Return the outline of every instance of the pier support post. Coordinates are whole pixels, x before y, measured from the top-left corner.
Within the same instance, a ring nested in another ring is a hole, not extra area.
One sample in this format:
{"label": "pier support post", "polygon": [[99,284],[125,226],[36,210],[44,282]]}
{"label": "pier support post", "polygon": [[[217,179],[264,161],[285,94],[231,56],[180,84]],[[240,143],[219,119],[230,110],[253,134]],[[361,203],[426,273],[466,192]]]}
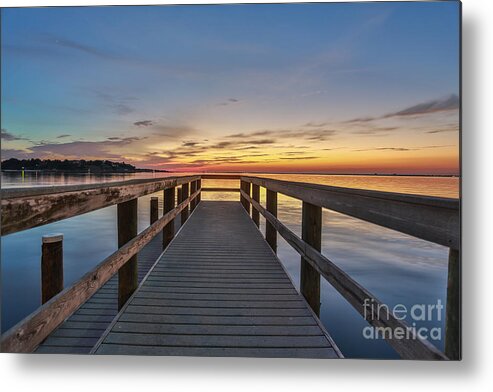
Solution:
{"label": "pier support post", "polygon": [[445,355],[452,360],[457,360],[461,359],[461,279],[460,254],[459,250],[454,249],[450,249],[449,253],[448,276],[447,292],[446,315],[445,340]]}
{"label": "pier support post", "polygon": [[[189,183],[184,183],[186,184],[182,184],[181,198],[180,202],[184,201],[188,198],[189,194]],[[181,226],[185,223],[188,218],[189,214],[189,206],[187,206],[182,210],[181,215]]]}
{"label": "pier support post", "polygon": [[158,197],[151,197],[150,204],[150,223],[151,225],[158,220],[158,213],[159,209],[158,204]]}
{"label": "pier support post", "polygon": [[[252,199],[260,203],[260,186],[255,184],[252,184]],[[257,227],[259,227],[260,221],[260,214],[258,210],[252,205],[252,218]]]}
{"label": "pier support post", "polygon": [[[277,232],[273,225],[266,219],[266,240],[271,248],[273,249],[274,253],[277,253]],[[266,191],[266,210],[276,217],[277,217],[277,192],[272,191],[268,189]]]}
{"label": "pier support post", "polygon": [[202,190],[201,183],[201,179],[198,179],[197,182],[197,189],[200,191],[197,197],[197,204],[200,203],[201,199],[201,188]]}
{"label": "pier support post", "polygon": [[[322,214],[322,208],[303,201],[302,208],[302,239],[316,250],[321,251]],[[320,312],[320,275],[309,263],[305,258],[301,257],[300,288],[301,292],[316,315],[319,316]]]}
{"label": "pier support post", "polygon": [[[196,192],[197,188],[197,180],[191,182],[190,196]],[[197,199],[196,198],[192,200],[190,206],[190,213],[191,211],[192,213],[195,208],[197,203]]]}
{"label": "pier support post", "polygon": [[[133,199],[128,201],[117,204],[118,237],[118,247],[121,247],[137,235],[137,199]],[[120,268],[118,272],[118,309],[120,310],[136,289],[138,285],[137,255],[135,255]]]}
{"label": "pier support post", "polygon": [[[250,183],[242,180],[240,180],[240,189],[250,196]],[[250,203],[240,192],[240,199],[241,203],[249,215],[250,213]]]}
{"label": "pier support post", "polygon": [[[163,215],[171,211],[175,208],[175,187],[164,190],[164,208]],[[169,244],[174,237],[174,231],[175,233],[174,224],[174,218],[164,227],[163,234],[163,249]]]}
{"label": "pier support post", "polygon": [[41,286],[42,292],[41,294],[42,304],[46,303],[49,300],[63,290],[63,234],[50,234],[42,237],[42,247],[41,270]]}

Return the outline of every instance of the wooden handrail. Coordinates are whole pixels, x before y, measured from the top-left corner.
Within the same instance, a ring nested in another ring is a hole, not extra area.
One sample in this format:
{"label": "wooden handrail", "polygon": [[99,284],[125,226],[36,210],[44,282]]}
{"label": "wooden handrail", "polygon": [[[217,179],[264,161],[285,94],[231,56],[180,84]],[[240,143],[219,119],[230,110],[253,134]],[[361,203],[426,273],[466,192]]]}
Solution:
{"label": "wooden handrail", "polygon": [[246,181],[306,202],[360,219],[454,249],[460,249],[460,202],[456,199],[432,197],[336,187],[278,180],[266,178],[242,176],[241,180]]}
{"label": "wooden handrail", "polygon": [[99,184],[80,185],[53,187],[1,189],[1,236],[54,222],[79,215],[116,204],[196,180],[201,176],[184,176],[147,180],[136,180]]}
{"label": "wooden handrail", "polygon": [[[242,190],[241,194],[255,209],[259,211],[284,239],[321,274],[364,318],[365,313],[364,308],[365,300],[370,301],[376,307],[383,304],[373,295],[326,257],[295,234],[277,218]],[[387,340],[392,347],[400,354],[402,358],[413,359],[447,359],[447,357],[428,341],[416,336],[416,339],[393,339]],[[373,327],[391,328],[393,332],[396,328],[402,328],[405,332],[409,327],[406,323],[397,319],[389,312],[385,312],[381,318],[367,320]],[[383,310],[387,307],[382,306]]]}
{"label": "wooden handrail", "polygon": [[97,266],[72,285],[61,292],[3,334],[0,345],[2,352],[31,352],[56,328],[85,302],[121,268],[131,258],[146,246],[155,236],[199,195],[200,189],[195,192],[177,206],[108,257]]}

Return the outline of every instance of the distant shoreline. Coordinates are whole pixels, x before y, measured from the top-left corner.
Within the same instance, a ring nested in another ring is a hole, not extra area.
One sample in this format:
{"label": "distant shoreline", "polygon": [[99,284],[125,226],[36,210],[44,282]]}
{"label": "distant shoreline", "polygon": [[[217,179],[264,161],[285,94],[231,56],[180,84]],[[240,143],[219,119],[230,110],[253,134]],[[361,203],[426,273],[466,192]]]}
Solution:
{"label": "distant shoreline", "polygon": [[36,172],[46,174],[89,174],[93,175],[108,174],[126,174],[149,173],[169,173],[179,175],[183,173],[212,174],[234,174],[245,175],[260,174],[264,175],[268,174],[279,175],[312,175],[335,176],[360,176],[383,177],[429,177],[452,178],[460,178],[462,175],[446,174],[404,174],[372,173],[352,173],[302,172],[215,172],[196,172],[192,171],[188,172],[179,172],[164,170],[142,169],[137,169],[134,171],[96,171],[92,172],[52,170],[38,170],[28,169],[22,170],[2,169],[1,172],[6,173],[21,173],[22,171],[32,173]]}

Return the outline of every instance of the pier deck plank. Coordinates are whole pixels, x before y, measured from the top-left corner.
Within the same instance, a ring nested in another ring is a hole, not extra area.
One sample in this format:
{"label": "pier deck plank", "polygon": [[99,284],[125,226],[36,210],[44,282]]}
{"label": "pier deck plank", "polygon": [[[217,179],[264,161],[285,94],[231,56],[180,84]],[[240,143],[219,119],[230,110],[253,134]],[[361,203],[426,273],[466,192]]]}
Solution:
{"label": "pier deck plank", "polygon": [[[291,282],[279,261],[239,202],[202,201],[157,263],[99,340],[92,352],[98,354],[218,356],[333,358],[342,356],[330,337]],[[107,288],[103,288],[101,294],[90,301],[65,323],[76,329],[85,322],[93,328],[75,338],[74,343],[79,340],[94,344],[101,329],[108,319],[107,305],[116,299]],[[53,344],[62,339],[71,339],[68,327],[49,338]]]}

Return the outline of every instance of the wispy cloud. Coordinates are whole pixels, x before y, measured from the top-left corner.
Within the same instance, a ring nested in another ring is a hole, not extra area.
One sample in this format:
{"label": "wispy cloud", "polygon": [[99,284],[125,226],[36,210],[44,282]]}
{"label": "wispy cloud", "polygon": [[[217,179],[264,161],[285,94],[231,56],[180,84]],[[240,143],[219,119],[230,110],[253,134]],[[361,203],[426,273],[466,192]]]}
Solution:
{"label": "wispy cloud", "polygon": [[368,151],[398,151],[402,152],[413,151],[417,151],[427,149],[431,149],[444,148],[454,146],[452,145],[429,145],[429,146],[407,147],[379,147],[363,149],[360,149],[352,150],[357,152]]}
{"label": "wispy cloud", "polygon": [[225,101],[218,103],[217,106],[227,106],[241,102],[240,101],[240,100],[236,98],[230,98]]}
{"label": "wispy cloud", "polygon": [[151,120],[140,120],[142,121],[137,121],[132,124],[136,126],[139,127],[148,127],[154,125],[154,122]]}
{"label": "wispy cloud", "polygon": [[1,132],[1,140],[8,141],[27,140],[29,139],[19,136],[15,135],[7,131],[7,129],[3,129],[2,127]]}
{"label": "wispy cloud", "polygon": [[397,117],[402,118],[426,115],[436,113],[454,111],[458,110],[460,106],[460,100],[458,96],[454,94],[451,94],[445,97],[424,102],[393,112],[383,115],[375,117],[358,117],[345,121],[345,123],[367,123],[376,120],[393,118]]}

